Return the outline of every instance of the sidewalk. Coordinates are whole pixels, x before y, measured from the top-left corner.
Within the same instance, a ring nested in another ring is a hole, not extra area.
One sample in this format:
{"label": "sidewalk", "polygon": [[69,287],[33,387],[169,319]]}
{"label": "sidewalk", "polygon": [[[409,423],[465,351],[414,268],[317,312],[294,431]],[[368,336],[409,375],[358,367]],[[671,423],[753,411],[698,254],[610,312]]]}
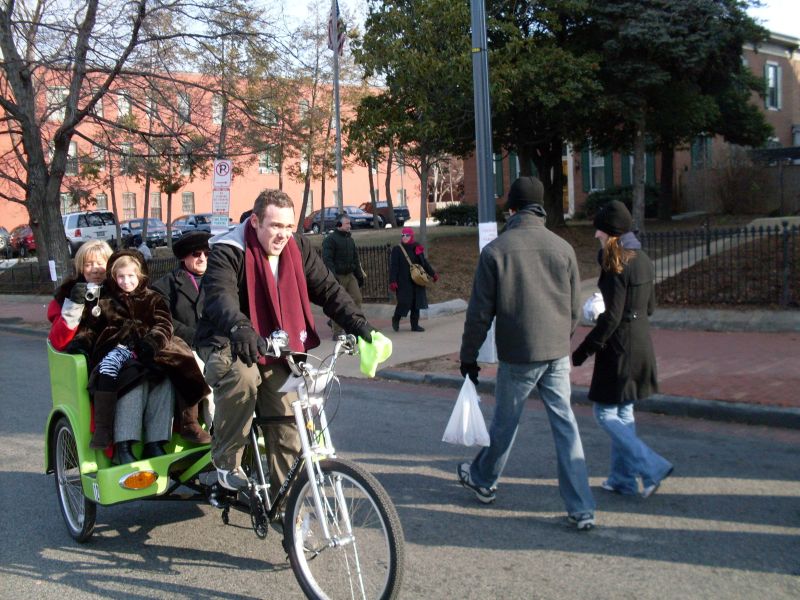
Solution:
{"label": "sidewalk", "polygon": [[[661,393],[637,404],[637,409],[670,414],[800,429],[800,311],[705,311],[658,309],[652,322]],[[364,305],[371,323],[393,340],[394,353],[378,373],[379,378],[460,387],[458,352],[463,328],[465,302],[455,301],[432,306],[422,317],[423,334],[410,332],[408,319],[401,321],[401,330],[396,333],[391,330],[392,305]],[[0,295],[0,330],[22,332],[45,337],[49,328],[45,314],[49,297]],[[592,359],[572,371],[573,401],[585,403],[593,363]],[[322,344],[315,354],[324,356],[333,346],[325,319],[318,307],[313,308]],[[482,365],[480,390],[484,393],[493,393],[496,365]],[[357,360],[343,358],[337,370],[344,377],[362,377]],[[580,327],[571,341],[574,349],[590,328]]]}

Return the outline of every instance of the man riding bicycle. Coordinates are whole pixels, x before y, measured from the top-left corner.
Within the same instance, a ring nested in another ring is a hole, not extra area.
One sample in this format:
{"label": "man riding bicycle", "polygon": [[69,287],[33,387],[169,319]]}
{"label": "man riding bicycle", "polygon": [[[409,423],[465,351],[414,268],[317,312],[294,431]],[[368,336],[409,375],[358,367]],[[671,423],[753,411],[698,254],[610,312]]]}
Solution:
{"label": "man riding bicycle", "polygon": [[267,350],[264,338],[279,328],[287,332],[291,352],[305,352],[319,345],[309,302],[322,306],[325,314],[345,330],[371,343],[373,327],[324,264],[305,237],[294,233],[296,222],[293,201],[280,190],[263,190],[256,199],[251,216],[233,230],[210,240],[212,250],[202,284],[206,301],[195,339],[198,354],[204,360],[206,381],[213,388],[216,406],[213,429],[212,456],[220,484],[227,489],[236,490],[247,486],[247,477],[240,466],[256,404],[262,417],[273,418],[265,427],[266,445],[269,457],[270,484],[276,489],[286,478],[291,465],[300,450],[299,436],[293,421],[291,406],[296,394],[279,391],[291,373],[284,360],[265,356]]}

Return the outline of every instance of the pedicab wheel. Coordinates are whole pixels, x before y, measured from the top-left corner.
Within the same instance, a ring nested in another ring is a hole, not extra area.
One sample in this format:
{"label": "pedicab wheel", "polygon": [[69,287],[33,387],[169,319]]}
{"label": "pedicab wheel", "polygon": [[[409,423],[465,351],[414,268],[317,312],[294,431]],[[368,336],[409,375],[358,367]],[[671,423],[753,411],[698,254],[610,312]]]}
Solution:
{"label": "pedicab wheel", "polygon": [[386,492],[375,478],[356,464],[340,459],[321,460],[319,466],[322,477],[318,488],[332,539],[326,540],[316,512],[312,486],[303,468],[287,500],[284,524],[285,546],[294,573],[303,591],[309,598],[320,599],[358,598],[374,600],[395,598],[399,593],[404,567],[404,539],[398,515]]}
{"label": "pedicab wheel", "polygon": [[54,451],[55,465],[55,482],[58,500],[63,518],[71,536],[78,542],[85,542],[92,536],[96,517],[96,504],[85,497],[83,492],[79,467],[79,460],[75,437],[71,426],[66,417],[62,417],[58,422],[54,431],[52,447]]}

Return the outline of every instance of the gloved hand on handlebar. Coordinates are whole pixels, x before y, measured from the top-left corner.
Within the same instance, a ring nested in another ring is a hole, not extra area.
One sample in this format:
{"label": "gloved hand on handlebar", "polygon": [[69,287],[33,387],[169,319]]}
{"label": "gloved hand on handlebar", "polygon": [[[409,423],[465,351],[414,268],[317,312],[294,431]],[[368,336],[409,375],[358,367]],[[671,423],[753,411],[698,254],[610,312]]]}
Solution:
{"label": "gloved hand on handlebar", "polygon": [[363,324],[355,328],[353,331],[354,334],[363,339],[368,343],[372,343],[372,337],[371,333],[374,329],[366,321]]}
{"label": "gloved hand on handlebar", "polygon": [[70,292],[69,298],[73,303],[78,304],[85,304],[86,300],[87,282],[76,282],[73,286]]}
{"label": "gloved hand on handlebar", "polygon": [[230,334],[231,352],[234,358],[240,359],[249,367],[256,363],[260,355],[263,356],[267,354],[268,350],[266,341],[260,336],[255,331],[250,324],[242,323],[235,326]]}
{"label": "gloved hand on handlebar", "polygon": [[372,330],[370,337],[372,342],[367,342],[363,337],[359,337],[358,342],[358,346],[361,359],[360,364],[360,369],[362,373],[369,377],[374,377],[379,364],[387,360],[392,355],[392,344],[391,340],[376,330]]}

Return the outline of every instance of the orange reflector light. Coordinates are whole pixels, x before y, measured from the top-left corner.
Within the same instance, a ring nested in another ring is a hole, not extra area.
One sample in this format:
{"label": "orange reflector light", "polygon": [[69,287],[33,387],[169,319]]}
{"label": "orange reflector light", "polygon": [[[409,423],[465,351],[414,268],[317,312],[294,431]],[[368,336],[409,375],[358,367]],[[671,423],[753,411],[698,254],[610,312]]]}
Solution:
{"label": "orange reflector light", "polygon": [[149,471],[141,471],[130,473],[122,477],[119,481],[119,485],[123,488],[133,490],[139,490],[147,488],[156,482],[158,478],[158,476],[155,472],[147,470]]}

